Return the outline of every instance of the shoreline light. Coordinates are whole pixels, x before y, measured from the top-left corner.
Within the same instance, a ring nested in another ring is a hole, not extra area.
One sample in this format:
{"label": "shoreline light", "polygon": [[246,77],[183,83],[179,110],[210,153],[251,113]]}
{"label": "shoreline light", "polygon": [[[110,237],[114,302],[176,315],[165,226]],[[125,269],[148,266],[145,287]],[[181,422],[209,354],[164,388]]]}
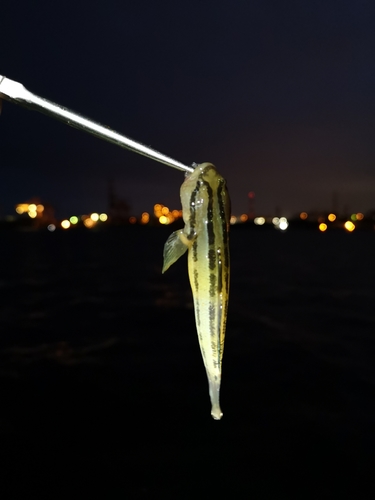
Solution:
{"label": "shoreline light", "polygon": [[354,231],[355,227],[355,225],[350,221],[346,221],[344,225],[345,229],[350,232]]}

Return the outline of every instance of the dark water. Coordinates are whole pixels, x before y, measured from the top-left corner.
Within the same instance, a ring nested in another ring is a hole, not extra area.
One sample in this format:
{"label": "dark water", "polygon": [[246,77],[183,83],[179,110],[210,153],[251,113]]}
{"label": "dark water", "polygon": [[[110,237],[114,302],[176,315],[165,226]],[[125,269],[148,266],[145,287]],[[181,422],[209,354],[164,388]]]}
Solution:
{"label": "dark water", "polygon": [[82,498],[241,498],[268,499],[375,498],[367,487],[374,483],[375,351],[375,235],[369,232],[356,234],[304,232],[246,231],[235,227],[231,234],[232,269],[231,296],[224,360],[221,402],[224,416],[220,422],[212,420],[206,378],[198,347],[185,258],[173,266],[165,275],[161,275],[162,246],[171,229],[129,227],[106,232],[78,231],[47,233],[1,233],[0,258],[0,498],[31,498],[33,494],[50,498],[66,498],[73,494]]}

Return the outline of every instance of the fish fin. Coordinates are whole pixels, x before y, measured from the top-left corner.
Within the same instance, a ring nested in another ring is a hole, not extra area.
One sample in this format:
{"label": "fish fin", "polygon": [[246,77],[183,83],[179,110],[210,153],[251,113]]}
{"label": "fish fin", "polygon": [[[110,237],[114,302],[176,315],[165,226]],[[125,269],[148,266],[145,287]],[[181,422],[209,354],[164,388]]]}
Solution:
{"label": "fish fin", "polygon": [[181,240],[186,240],[183,230],[179,230],[172,233],[167,240],[164,247],[163,260],[163,266],[162,273],[163,273],[184,254],[189,247]]}

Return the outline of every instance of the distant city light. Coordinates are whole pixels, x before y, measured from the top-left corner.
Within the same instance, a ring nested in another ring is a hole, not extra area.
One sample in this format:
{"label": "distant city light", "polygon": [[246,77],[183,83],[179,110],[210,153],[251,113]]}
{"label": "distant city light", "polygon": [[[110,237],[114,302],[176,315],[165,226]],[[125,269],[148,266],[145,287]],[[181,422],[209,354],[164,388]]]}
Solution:
{"label": "distant city light", "polygon": [[255,196],[255,192],[251,191],[248,193],[248,197],[251,199],[253,199]]}
{"label": "distant city light", "polygon": [[176,210],[176,209],[172,211],[172,215],[176,218],[180,217],[179,216],[179,210]]}
{"label": "distant city light", "polygon": [[169,220],[166,216],[162,215],[161,217],[160,215],[159,222],[162,224],[169,224]]}
{"label": "distant city light", "polygon": [[142,213],[141,222],[142,224],[146,224],[148,223],[150,218],[149,213],[145,212]]}
{"label": "distant city light", "polygon": [[92,221],[97,222],[99,219],[99,214],[97,213],[92,213],[90,217]]}
{"label": "distant city light", "polygon": [[69,228],[71,224],[70,224],[69,220],[63,220],[61,223],[61,225],[63,229],[67,229]]}
{"label": "distant city light", "polygon": [[352,221],[356,221],[357,219],[357,214],[352,214],[350,218],[351,218]]}
{"label": "distant city light", "polygon": [[161,211],[163,215],[167,215],[169,212],[169,208],[164,206],[161,210]]}
{"label": "distant city light", "polygon": [[36,207],[36,211],[39,212],[39,213],[44,211],[44,206],[42,204],[38,204]]}
{"label": "distant city light", "polygon": [[240,220],[243,222],[246,222],[248,220],[248,216],[247,214],[243,214],[240,216]]}
{"label": "distant city light", "polygon": [[233,215],[232,215],[230,219],[230,224],[232,225],[236,223],[237,219],[237,217]]}
{"label": "distant city light", "polygon": [[278,217],[274,217],[272,220],[272,222],[274,225],[278,225],[280,221],[280,220]]}
{"label": "distant city light", "polygon": [[319,229],[322,233],[323,232],[327,230],[327,225],[325,223],[321,223],[320,225],[319,223]]}
{"label": "distant city light", "polygon": [[345,229],[349,231],[350,232],[354,231],[355,227],[355,225],[350,221],[346,221],[344,225]]}
{"label": "distant city light", "polygon": [[71,216],[69,220],[70,220],[71,224],[75,225],[76,224],[77,224],[79,219],[78,218],[77,216]]}
{"label": "distant city light", "polygon": [[90,217],[86,217],[83,221],[84,225],[88,228],[92,228],[95,224],[95,223]]}
{"label": "distant city light", "polygon": [[129,222],[132,224],[135,224],[137,221],[136,217],[132,216],[129,218]]}
{"label": "distant city light", "polygon": [[[283,231],[287,229],[289,225],[289,224],[286,217],[280,217],[282,218],[278,219],[278,224],[276,224],[274,223],[276,227],[277,228]],[[273,218],[276,219],[278,218]]]}
{"label": "distant city light", "polygon": [[331,222],[335,221],[336,219],[336,215],[332,213],[331,212],[328,216],[328,220]]}
{"label": "distant city light", "polygon": [[18,204],[15,209],[18,214],[20,214],[24,213],[28,211],[28,204],[22,203],[24,204]]}
{"label": "distant city light", "polygon": [[363,220],[364,216],[363,213],[357,213],[356,216],[357,220]]}
{"label": "distant city light", "polygon": [[31,218],[35,218],[37,217],[37,213],[38,212],[34,211],[29,210],[28,213],[29,217]]}
{"label": "distant city light", "polygon": [[300,213],[300,217],[302,220],[306,220],[308,218],[308,214],[306,212],[302,212]]}
{"label": "distant city light", "polygon": [[48,231],[52,232],[55,231],[56,227],[54,224],[49,224],[47,227]]}
{"label": "distant city light", "polygon": [[265,222],[265,218],[263,217],[257,217],[254,219],[254,223],[257,225],[263,225]]}
{"label": "distant city light", "polygon": [[28,206],[28,210],[32,212],[36,212],[37,208],[38,207],[34,204],[29,204]]}
{"label": "distant city light", "polygon": [[108,220],[108,215],[105,213],[101,213],[99,217],[100,221],[104,222]]}

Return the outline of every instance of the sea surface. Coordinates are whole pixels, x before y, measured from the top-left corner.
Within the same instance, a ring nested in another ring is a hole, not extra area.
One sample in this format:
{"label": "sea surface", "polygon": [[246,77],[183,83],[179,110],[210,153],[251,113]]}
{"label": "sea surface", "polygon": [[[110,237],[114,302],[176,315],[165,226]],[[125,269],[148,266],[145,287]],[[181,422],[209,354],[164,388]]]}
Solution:
{"label": "sea surface", "polygon": [[231,231],[231,289],[221,391],[222,421],[211,419],[207,381],[199,349],[185,256],[161,275],[163,244],[173,229],[132,226],[99,231],[79,229],[66,231],[0,232],[0,498],[87,498],[120,499],[146,498],[317,499],[333,498],[361,500],[374,498],[375,432],[375,232],[331,232],[254,229],[234,225]]}

